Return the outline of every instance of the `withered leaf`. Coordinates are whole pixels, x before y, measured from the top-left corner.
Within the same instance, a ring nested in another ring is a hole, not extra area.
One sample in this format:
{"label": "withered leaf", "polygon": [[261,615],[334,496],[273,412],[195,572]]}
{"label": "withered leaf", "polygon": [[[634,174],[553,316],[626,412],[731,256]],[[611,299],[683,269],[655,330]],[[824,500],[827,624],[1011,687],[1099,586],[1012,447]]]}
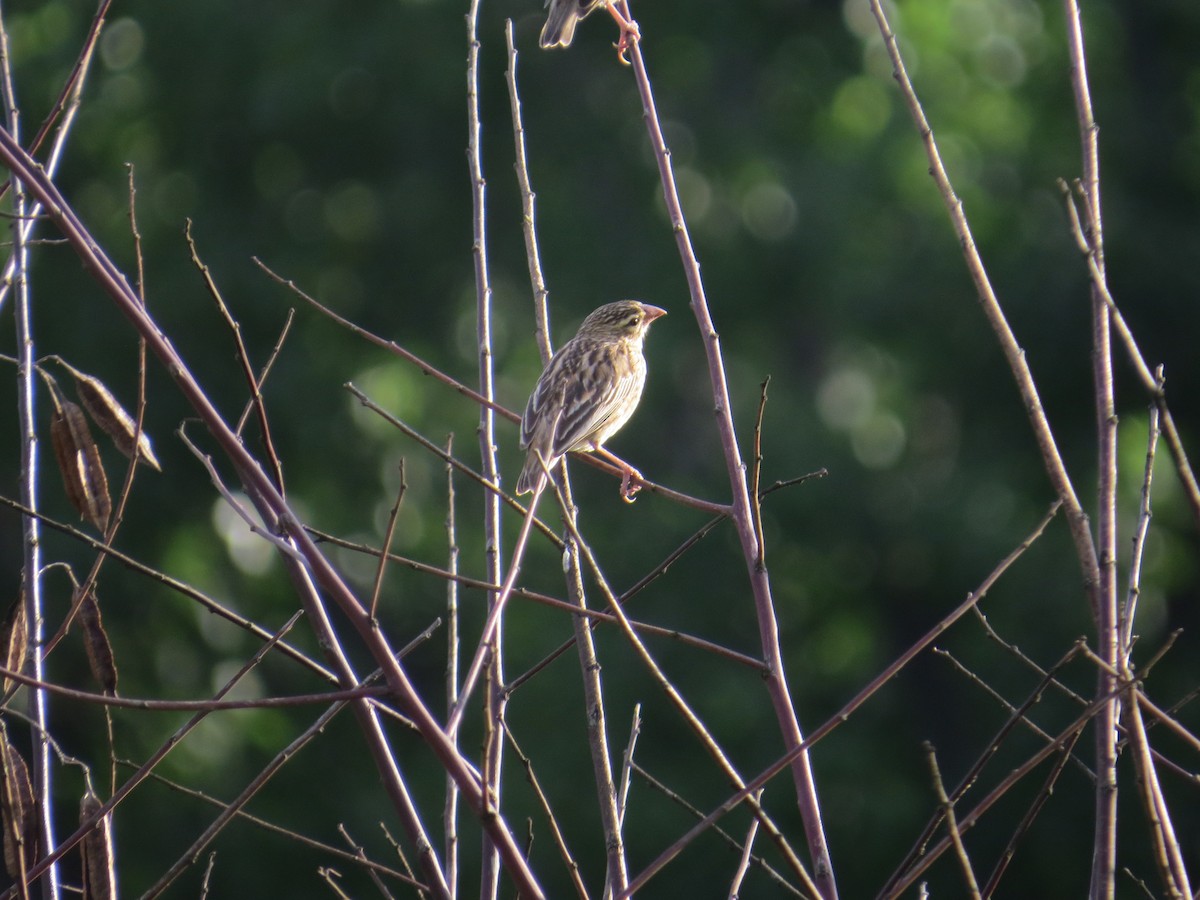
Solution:
{"label": "withered leaf", "polygon": [[83,407],[91,418],[110,438],[119,451],[131,460],[136,452],[148,465],[160,472],[161,467],[153,452],[150,439],[144,431],[138,433],[135,418],[129,414],[107,387],[98,379],[80,371],[61,359],[56,360],[69,371],[74,380],[77,395]]}
{"label": "withered leaf", "polygon": [[100,685],[105,694],[116,696],[117,671],[111,645],[103,625],[99,608],[94,592],[89,592],[80,606],[79,615],[84,637],[85,649],[92,675]]}
{"label": "withered leaf", "polygon": [[[28,647],[27,638],[28,634],[25,605],[24,589],[9,609],[0,630],[0,657],[6,670],[16,672],[22,672],[26,660]],[[11,678],[3,678],[0,684],[0,694],[6,696],[14,683]]]}
{"label": "withered leaf", "polygon": [[[85,900],[113,900],[117,897],[115,859],[111,825],[111,814],[107,814],[98,820],[81,841],[82,871],[82,895]],[[103,805],[89,783],[80,803],[80,825],[97,813]]]}
{"label": "withered leaf", "polygon": [[97,446],[91,435],[84,413],[78,405],[64,397],[52,378],[42,372],[50,388],[55,407],[51,419],[51,440],[68,498],[83,518],[91,522],[102,533],[105,529],[112,510],[106,476]]}
{"label": "withered leaf", "polygon": [[29,862],[36,858],[36,824],[34,800],[28,767],[19,753],[7,740],[6,736],[0,731],[0,821],[3,827],[4,859],[7,872],[14,879],[23,879]]}

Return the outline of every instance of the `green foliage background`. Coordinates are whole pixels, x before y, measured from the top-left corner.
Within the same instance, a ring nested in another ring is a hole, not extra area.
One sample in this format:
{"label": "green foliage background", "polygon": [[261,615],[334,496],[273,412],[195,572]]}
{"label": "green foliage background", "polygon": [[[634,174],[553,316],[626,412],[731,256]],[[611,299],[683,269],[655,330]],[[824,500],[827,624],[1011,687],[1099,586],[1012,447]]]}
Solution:
{"label": "green foliage background", "polygon": [[[745,455],[762,380],[772,378],[763,434],[764,483],[827,467],[829,477],[773,495],[765,505],[768,553],[794,697],[804,726],[814,728],[964,596],[1030,531],[1054,499],[1015,388],[985,322],[865,1],[637,4],[634,9],[727,364]],[[108,251],[132,275],[126,163],[133,165],[149,307],[224,413],[236,418],[247,396],[230,338],[187,255],[185,221],[261,365],[295,300],[256,269],[254,256],[358,324],[395,341],[469,383],[476,372],[465,92],[465,5],[426,1],[127,3],[116,3],[57,184]],[[504,18],[513,17],[541,249],[558,340],[597,304],[631,295],[670,309],[648,341],[651,378],[640,412],[612,447],[655,480],[718,501],[728,493],[697,334],[630,72],[614,62],[612,24],[600,13],[583,26],[570,52],[539,52],[540,4],[507,0],[482,5],[481,97],[500,400],[519,409],[538,371],[505,84]],[[1087,272],[1070,236],[1055,180],[1080,174],[1061,5],[1029,0],[906,0],[893,11],[901,44],[999,296],[1030,362],[1076,487],[1090,507],[1095,465]],[[1194,353],[1200,326],[1200,5],[1084,3],[1084,28],[1100,138],[1108,271],[1113,291],[1151,364],[1165,363],[1171,408],[1195,455],[1200,381]],[[438,564],[446,558],[442,465],[356,405],[340,385],[351,380],[420,431],[477,464],[476,408],[406,365],[302,307],[265,393],[291,499],[314,527],[378,544],[405,460],[407,486],[396,551]],[[1004,721],[1005,712],[942,658],[927,654],[814,751],[818,785],[843,897],[868,896],[899,860],[934,805],[919,742],[931,739],[952,785]],[[283,572],[262,547],[238,547],[206,475],[172,432],[190,412],[154,363],[146,419],[166,472],[138,477],[119,546],[275,628],[295,606]],[[98,588],[127,696],[204,697],[254,650],[254,642],[169,592],[110,564]],[[383,856],[379,819],[398,832],[353,722],[340,720],[251,805],[255,813],[337,844],[336,823]],[[513,697],[511,720],[551,793],[563,803],[569,837],[591,884],[602,877],[602,842],[592,803],[578,678],[570,654]],[[132,400],[136,383],[135,337],[64,245],[36,249],[33,276],[38,353],[59,353]],[[1138,622],[1144,661],[1174,628],[1189,629],[1155,675],[1165,706],[1195,687],[1196,531],[1162,454]],[[1091,627],[1065,525],[1058,520],[984,602],[991,623],[1041,664],[1049,665]],[[637,615],[755,653],[759,637],[734,534],[725,526],[636,602]],[[724,786],[616,636],[601,639],[614,744],[621,745],[634,701],[645,704],[644,765],[704,810],[725,797]],[[626,509],[605,477],[576,465],[584,522],[615,586],[626,588],[705,521],[651,496]],[[317,714],[307,710],[216,715],[170,757],[162,774],[228,799]],[[778,732],[756,676],[661,641],[652,646],[748,774],[780,754]],[[72,64],[92,10],[79,0],[7,3],[4,10],[26,136],[46,112]],[[1010,895],[1082,896],[1090,868],[1091,786],[1071,766],[1012,867]],[[121,882],[130,896],[145,889],[215,813],[154,785],[138,792],[117,817]],[[217,840],[213,896],[315,896],[321,855],[239,824]],[[1125,524],[1133,524],[1145,444],[1146,403],[1122,357],[1117,369]],[[384,597],[385,623],[400,645],[441,614],[441,582],[396,569]],[[1015,703],[1036,681],[967,622],[941,643]],[[645,896],[713,896],[736,859],[707,838],[674,863]],[[570,633],[562,615],[518,603],[507,625],[510,675],[532,665]],[[681,833],[689,819],[643,787],[634,788],[630,824],[635,869]],[[67,750],[105,769],[102,714],[56,701],[54,731]],[[116,713],[118,755],[142,759],[183,720],[176,716]],[[1012,794],[971,846],[988,869],[1036,787]],[[1123,795],[1122,862],[1154,883],[1135,795]],[[483,573],[477,496],[460,482],[459,536],[466,573]],[[20,569],[19,520],[0,514],[0,584],[15,597]],[[1200,862],[1195,794],[1167,775],[1191,867]],[[0,403],[4,494],[18,495],[16,404]],[[535,545],[521,577],[527,586],[562,594],[556,553]],[[550,854],[549,839],[514,766],[506,800],[512,823],[533,815],[536,852]],[[295,666],[274,660],[257,675],[265,694],[320,689]],[[442,635],[408,661],[427,697],[442,691]],[[56,680],[87,685],[83,654],[69,641],[50,662]],[[51,532],[45,554],[85,569],[91,553]],[[1021,733],[992,765],[1002,774],[1039,745]],[[767,798],[787,829],[800,833],[785,780]],[[49,467],[41,491],[50,514],[74,520]],[[499,428],[507,484],[519,469],[515,427]],[[433,772],[416,739],[397,733],[403,763]],[[433,777],[413,785],[433,822],[443,784]],[[333,552],[360,587],[370,586],[372,563]],[[65,611],[70,588],[49,575],[51,615]],[[960,889],[947,862],[929,876],[945,897]],[[65,823],[74,819],[75,775],[60,776]],[[1072,707],[1051,696],[1034,716],[1063,722]],[[0,314],[0,350],[13,352],[11,301]],[[568,891],[553,862],[539,865],[553,897]],[[178,882],[172,896],[195,895],[201,865]],[[1067,679],[1087,694],[1092,672],[1076,664]],[[367,896],[366,880],[342,866],[350,892]],[[759,875],[743,896],[776,896]]]}

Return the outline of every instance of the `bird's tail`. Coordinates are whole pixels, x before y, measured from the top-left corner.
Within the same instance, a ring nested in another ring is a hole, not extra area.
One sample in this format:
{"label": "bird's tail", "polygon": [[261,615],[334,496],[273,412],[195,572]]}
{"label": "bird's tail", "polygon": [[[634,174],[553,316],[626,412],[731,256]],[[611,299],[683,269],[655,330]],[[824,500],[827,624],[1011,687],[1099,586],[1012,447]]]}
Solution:
{"label": "bird's tail", "polygon": [[560,46],[566,48],[571,44],[577,23],[580,19],[577,0],[550,0],[546,23],[542,30],[539,43],[541,48],[546,49]]}
{"label": "bird's tail", "polygon": [[519,496],[533,491],[537,484],[539,478],[543,473],[542,466],[538,454],[531,450],[528,455],[523,468],[516,483],[516,494]]}

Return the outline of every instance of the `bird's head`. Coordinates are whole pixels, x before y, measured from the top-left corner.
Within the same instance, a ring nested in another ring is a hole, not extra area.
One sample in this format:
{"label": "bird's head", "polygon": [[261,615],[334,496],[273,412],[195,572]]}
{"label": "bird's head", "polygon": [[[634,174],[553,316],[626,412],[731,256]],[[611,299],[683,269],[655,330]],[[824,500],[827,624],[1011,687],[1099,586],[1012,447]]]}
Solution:
{"label": "bird's head", "polygon": [[578,331],[578,336],[605,339],[640,339],[651,323],[659,317],[666,315],[666,311],[658,307],[632,300],[622,300],[599,307],[585,318]]}

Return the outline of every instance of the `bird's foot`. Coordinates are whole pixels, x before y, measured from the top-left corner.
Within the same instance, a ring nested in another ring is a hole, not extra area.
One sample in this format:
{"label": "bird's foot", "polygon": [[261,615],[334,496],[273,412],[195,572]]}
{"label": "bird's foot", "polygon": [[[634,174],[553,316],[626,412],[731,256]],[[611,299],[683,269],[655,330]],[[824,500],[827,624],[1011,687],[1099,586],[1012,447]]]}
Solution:
{"label": "bird's foot", "polygon": [[616,3],[612,0],[605,4],[607,9],[622,31],[619,41],[614,46],[618,53],[618,58],[621,64],[628,66],[630,62],[627,55],[632,44],[640,40],[640,28],[633,19],[627,17],[618,9]]}
{"label": "bird's foot", "polygon": [[636,495],[642,488],[643,477],[639,471],[631,467],[626,465],[623,469],[620,493],[623,500],[627,503],[632,503],[636,500]]}

